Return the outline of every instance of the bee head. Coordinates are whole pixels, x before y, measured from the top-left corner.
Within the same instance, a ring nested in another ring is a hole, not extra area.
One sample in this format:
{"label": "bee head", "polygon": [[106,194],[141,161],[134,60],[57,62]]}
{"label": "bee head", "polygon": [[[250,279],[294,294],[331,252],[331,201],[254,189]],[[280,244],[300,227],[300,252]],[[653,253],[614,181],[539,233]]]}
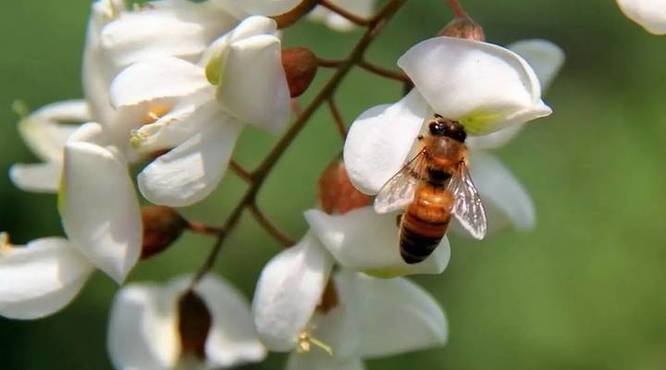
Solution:
{"label": "bee head", "polygon": [[436,114],[434,119],[429,123],[429,131],[431,135],[435,136],[444,137],[448,137],[461,143],[464,143],[467,135],[463,127],[459,122],[443,118],[442,116]]}

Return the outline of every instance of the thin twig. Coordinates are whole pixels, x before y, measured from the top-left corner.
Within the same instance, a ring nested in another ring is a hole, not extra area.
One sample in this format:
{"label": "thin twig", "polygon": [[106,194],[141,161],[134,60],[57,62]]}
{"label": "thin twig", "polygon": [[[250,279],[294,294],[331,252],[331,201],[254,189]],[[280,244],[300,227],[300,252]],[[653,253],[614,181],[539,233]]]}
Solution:
{"label": "thin twig", "polygon": [[338,67],[346,62],[345,60],[336,60],[317,57],[317,63],[319,67],[330,68],[338,68]]}
{"label": "thin twig", "polygon": [[358,62],[358,66],[367,71],[375,74],[379,76],[394,80],[401,82],[410,81],[407,75],[401,72],[385,68],[365,61]]}
{"label": "thin twig", "polygon": [[344,120],[338,108],[333,95],[327,99],[328,106],[337,128],[343,140],[347,137],[347,131]]}
{"label": "thin twig", "polygon": [[355,65],[361,61],[367,49],[386,24],[397,12],[403,6],[407,0],[391,0],[378,14],[369,21],[367,30],[355,46],[347,59],[339,67],[320,92],[296,119],[288,130],[276,144],[254,173],[253,180],[244,195],[231,213],[212,248],[210,253],[192,281],[192,286],[199,282],[213,266],[222,249],[223,244],[230,232],[238,223],[245,209],[255,203],[256,197],[268,175],[292,142],[298,135],[321,105],[334,94],[339,85]]}
{"label": "thin twig", "polygon": [[213,236],[217,236],[223,232],[223,228],[204,224],[196,222],[188,221],[186,226],[189,231],[199,234]]}
{"label": "thin twig", "polygon": [[253,175],[243,167],[234,160],[232,159],[229,164],[230,169],[239,177],[245,181],[251,183],[253,178]]}
{"label": "thin twig", "polygon": [[293,246],[296,242],[281,231],[277,228],[259,208],[256,203],[252,203],[248,208],[253,215],[257,222],[269,233],[279,241],[286,247]]}
{"label": "thin twig", "polygon": [[333,3],[328,0],[321,0],[318,4],[324,7],[339,15],[353,23],[360,26],[369,26],[372,24],[372,20],[364,18],[354,14],[339,6]]}
{"label": "thin twig", "polygon": [[460,3],[459,0],[449,0],[449,6],[452,10],[454,13],[456,17],[467,17],[467,14],[463,7]]}

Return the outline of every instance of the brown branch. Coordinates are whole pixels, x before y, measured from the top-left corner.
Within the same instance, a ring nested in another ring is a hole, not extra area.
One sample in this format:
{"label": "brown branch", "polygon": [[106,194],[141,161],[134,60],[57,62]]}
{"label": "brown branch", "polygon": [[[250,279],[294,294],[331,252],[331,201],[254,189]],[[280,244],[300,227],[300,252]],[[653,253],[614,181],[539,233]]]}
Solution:
{"label": "brown branch", "polygon": [[337,14],[355,24],[361,26],[371,26],[372,20],[360,17],[333,3],[328,0],[321,0],[318,4],[322,6]]}
{"label": "brown branch", "polygon": [[229,163],[229,168],[239,177],[245,181],[251,183],[253,178],[253,175],[243,167],[234,160],[232,159]]}
{"label": "brown branch", "polygon": [[317,57],[317,63],[319,67],[330,68],[338,68],[338,67],[346,62],[345,60],[336,60]]}
{"label": "brown branch", "polygon": [[212,236],[216,236],[223,232],[223,228],[204,224],[202,223],[187,221],[186,228],[191,232],[199,234]]}
{"label": "brown branch", "polygon": [[282,244],[286,247],[294,246],[297,243],[277,228],[259,208],[256,204],[257,203],[253,203],[247,207],[253,215],[256,221],[270,234]]}
{"label": "brown branch", "polygon": [[456,17],[467,17],[467,14],[463,7],[460,3],[459,0],[449,0],[448,4],[454,13]]}
{"label": "brown branch", "polygon": [[340,112],[333,96],[331,96],[327,101],[330,112],[334,120],[334,122],[343,140],[347,137],[347,131],[346,127],[345,122]]}
{"label": "brown branch", "polygon": [[402,72],[389,69],[371,63],[364,61],[357,63],[361,68],[376,75],[401,82],[406,82],[410,81],[407,75]]}
{"label": "brown branch", "polygon": [[349,56],[339,67],[320,92],[295,120],[288,130],[276,144],[254,173],[253,180],[244,195],[231,213],[220,233],[210,253],[192,281],[192,287],[213,267],[229,233],[238,223],[245,209],[255,204],[256,197],[269,174],[289,146],[305,126],[309,120],[319,108],[324,103],[334,94],[338,87],[354,66],[362,60],[367,49],[386,24],[404,4],[407,0],[390,0],[379,13],[368,22],[368,29],[354,47]]}

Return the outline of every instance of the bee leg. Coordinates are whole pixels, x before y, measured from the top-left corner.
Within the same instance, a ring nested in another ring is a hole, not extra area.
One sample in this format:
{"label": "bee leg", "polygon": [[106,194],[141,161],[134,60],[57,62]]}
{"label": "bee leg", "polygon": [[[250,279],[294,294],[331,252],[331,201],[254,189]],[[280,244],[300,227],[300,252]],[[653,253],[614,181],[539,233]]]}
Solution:
{"label": "bee leg", "polygon": [[396,226],[399,227],[400,227],[401,222],[403,214],[398,214],[396,217]]}

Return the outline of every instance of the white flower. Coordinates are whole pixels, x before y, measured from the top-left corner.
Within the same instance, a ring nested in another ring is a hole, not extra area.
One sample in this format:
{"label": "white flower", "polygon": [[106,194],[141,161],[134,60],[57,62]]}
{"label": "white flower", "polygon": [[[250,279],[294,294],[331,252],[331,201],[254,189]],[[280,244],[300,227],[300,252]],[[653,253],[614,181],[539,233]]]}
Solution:
{"label": "white flower", "polygon": [[[392,105],[373,107],[361,115],[352,125],[344,149],[344,158],[351,181],[359,190],[367,194],[376,194],[391,176],[398,172],[408,159],[423,124],[435,113],[461,122],[469,135],[486,135],[494,132],[501,137],[502,130],[550,114],[551,110],[541,101],[541,89],[537,76],[528,63],[516,54],[499,46],[468,40],[440,37],[422,42],[411,49],[397,62],[415,83],[415,89],[400,101]],[[472,175],[487,206],[496,206],[511,217],[514,223],[529,225],[534,217],[531,202],[521,186],[498,161],[485,161],[480,153],[470,160]],[[500,141],[491,137],[488,142]]]}
{"label": "white flower", "polygon": [[624,14],[629,18],[643,27],[649,32],[654,34],[661,35],[666,34],[666,0],[617,0],[617,2]]}
{"label": "white flower", "polygon": [[55,313],[68,304],[80,291],[91,274],[94,270],[94,266],[83,257],[71,243],[62,238],[44,238],[33,241],[24,246],[13,246],[9,244],[7,235],[3,233],[0,237],[0,316],[16,319],[37,319]]}
{"label": "white flower", "polygon": [[212,3],[227,12],[233,14],[240,19],[254,15],[273,16],[281,15],[287,13],[294,8],[306,0],[211,0]]}
{"label": "white flower", "polygon": [[257,338],[246,298],[224,279],[208,274],[189,294],[187,289],[192,277],[185,277],[172,281],[166,286],[147,284],[131,284],[118,292],[110,313],[108,348],[114,367],[119,370],[132,370],[205,369],[234,367],[245,363],[262,361],[267,352]]}
{"label": "white flower", "polygon": [[331,257],[313,235],[308,234],[295,246],[275,256],[265,267],[258,282],[253,303],[253,309],[256,327],[261,339],[270,350],[282,352],[292,352],[287,369],[353,369],[362,367],[361,359],[379,357],[441,345],[447,341],[447,327],[445,317],[438,305],[430,295],[414,284],[402,278],[387,280],[373,278],[347,271],[339,273],[329,282],[333,261]]}
{"label": "white flower", "polygon": [[[309,16],[311,20],[320,22],[337,31],[344,32],[350,31],[355,28],[355,24],[351,22],[347,19],[334,12],[322,6],[317,6],[310,14]],[[331,3],[350,12],[355,15],[364,18],[370,18],[374,13],[376,0],[330,0]]]}
{"label": "white flower", "polygon": [[199,65],[170,57],[156,58],[134,64],[118,75],[110,89],[113,105],[121,109],[142,104],[157,107],[150,124],[142,126],[133,133],[132,142],[134,149],[142,153],[173,149],[156,159],[143,170],[138,179],[141,193],[153,203],[177,207],[190,205],[203,199],[213,191],[223,176],[237,138],[243,126],[249,124],[275,132],[282,129],[287,123],[289,112],[289,91],[284,70],[281,64],[281,41],[276,35],[277,27],[274,21],[268,18],[256,16],[248,18],[232,31],[218,40],[208,49]]}

